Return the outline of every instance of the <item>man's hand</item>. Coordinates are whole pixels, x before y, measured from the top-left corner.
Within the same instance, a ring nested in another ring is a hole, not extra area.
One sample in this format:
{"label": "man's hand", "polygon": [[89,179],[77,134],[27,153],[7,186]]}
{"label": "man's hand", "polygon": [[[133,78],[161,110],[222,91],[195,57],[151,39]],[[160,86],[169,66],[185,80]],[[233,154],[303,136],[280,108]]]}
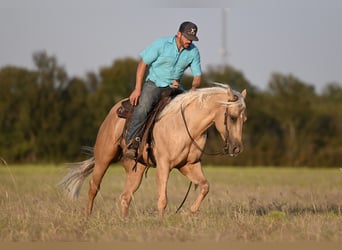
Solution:
{"label": "man's hand", "polygon": [[172,86],[174,88],[178,89],[180,84],[178,80],[174,80]]}
{"label": "man's hand", "polygon": [[141,91],[137,89],[134,89],[134,90],[131,94],[129,98],[130,102],[132,106],[136,106],[138,104],[141,93]]}
{"label": "man's hand", "polygon": [[134,106],[138,105],[139,99],[141,95],[143,84],[143,80],[147,67],[143,60],[139,60],[141,61],[138,63],[136,75],[136,83],[135,88],[131,94],[129,98],[131,105]]}

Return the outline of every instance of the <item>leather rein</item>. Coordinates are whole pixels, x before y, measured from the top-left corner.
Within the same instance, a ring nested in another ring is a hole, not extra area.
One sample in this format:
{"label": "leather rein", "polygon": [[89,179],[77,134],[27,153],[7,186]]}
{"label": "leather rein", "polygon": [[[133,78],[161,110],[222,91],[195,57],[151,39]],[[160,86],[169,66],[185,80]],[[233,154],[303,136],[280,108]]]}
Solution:
{"label": "leather rein", "polygon": [[[185,117],[183,105],[181,105],[181,113],[184,124],[188,135],[193,145],[204,154],[213,156],[218,155],[223,155],[228,154],[228,149],[229,151],[228,145],[229,139],[228,120],[227,122],[228,116],[228,105],[226,108],[224,117],[225,133],[226,131],[225,143],[221,151],[220,151],[213,153],[209,153],[204,150],[204,148],[201,148],[192,136],[189,130]],[[185,202],[187,198],[192,185],[192,181],[190,181],[187,191],[183,199],[183,200],[177,209],[176,212],[177,213],[179,212]]]}
{"label": "leather rein", "polygon": [[[214,153],[209,153],[205,151],[205,150],[201,148],[192,136],[189,130],[185,117],[183,106],[181,106],[181,113],[184,124],[188,135],[191,140],[192,144],[194,144],[196,147],[198,149],[204,154],[213,156],[218,155],[223,155],[228,153],[228,149],[229,133],[227,121],[228,115],[228,107],[226,107],[224,118],[225,131],[226,131],[225,145],[223,146],[222,150]],[[187,191],[183,199],[183,200],[177,209],[176,212],[177,213],[179,212],[185,202],[187,198],[192,185],[192,181],[190,181]]]}
{"label": "leather rein", "polygon": [[213,156],[218,155],[223,155],[228,154],[229,147],[228,149],[229,135],[228,124],[227,120],[228,116],[228,105],[226,108],[224,118],[225,131],[226,133],[225,141],[224,145],[221,150],[213,153],[206,152],[204,149],[205,148],[201,148],[192,136],[189,130],[185,117],[183,106],[181,106],[181,113],[184,124],[188,135],[193,145],[195,145],[197,149],[201,151],[204,154]]}

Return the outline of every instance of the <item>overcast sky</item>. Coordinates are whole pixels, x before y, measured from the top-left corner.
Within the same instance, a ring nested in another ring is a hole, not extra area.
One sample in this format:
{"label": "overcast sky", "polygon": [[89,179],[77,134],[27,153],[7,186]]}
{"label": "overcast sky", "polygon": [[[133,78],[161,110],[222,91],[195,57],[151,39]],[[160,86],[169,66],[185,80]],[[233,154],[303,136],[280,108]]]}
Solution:
{"label": "overcast sky", "polygon": [[[342,83],[342,0],[233,0],[227,1],[213,0],[209,1],[205,0],[189,1],[184,0],[162,1],[153,0],[139,1],[119,1],[61,0],[57,1],[47,0],[0,0],[0,66],[13,65],[33,69],[32,56],[34,52],[44,50],[50,55],[54,55],[71,76],[85,76],[87,71],[99,72],[100,67],[111,65],[114,60],[129,56],[138,59],[138,53],[157,38],[176,34],[180,23],[186,20],[194,21],[199,27],[198,34],[200,41],[196,43],[201,52],[202,65],[204,70],[210,65],[215,66],[225,61],[238,70],[242,71],[245,77],[254,85],[264,89],[273,71],[285,74],[292,74],[306,83],[314,85],[319,92],[327,83],[334,82]],[[224,10],[226,11],[225,34],[224,38],[222,22]],[[228,50],[228,56],[224,58],[221,53],[222,49]]]}

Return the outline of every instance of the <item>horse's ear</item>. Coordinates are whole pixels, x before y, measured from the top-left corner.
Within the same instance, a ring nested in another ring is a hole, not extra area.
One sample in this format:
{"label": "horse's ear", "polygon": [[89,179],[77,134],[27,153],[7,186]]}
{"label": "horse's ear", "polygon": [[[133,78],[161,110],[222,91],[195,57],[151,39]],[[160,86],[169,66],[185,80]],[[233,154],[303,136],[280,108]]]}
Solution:
{"label": "horse's ear", "polygon": [[245,88],[241,93],[244,98],[246,98],[247,94],[247,90]]}

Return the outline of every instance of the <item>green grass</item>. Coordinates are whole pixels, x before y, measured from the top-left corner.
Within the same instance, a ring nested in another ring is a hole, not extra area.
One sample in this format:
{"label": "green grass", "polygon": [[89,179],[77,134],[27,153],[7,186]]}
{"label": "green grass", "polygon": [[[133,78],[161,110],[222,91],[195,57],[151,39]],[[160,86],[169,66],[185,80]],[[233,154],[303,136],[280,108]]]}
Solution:
{"label": "green grass", "polygon": [[124,184],[124,170],[119,166],[112,166],[104,177],[100,192],[95,201],[94,213],[89,219],[84,215],[87,198],[88,182],[84,184],[79,201],[71,201],[55,186],[67,172],[64,166],[27,166],[0,166],[0,240],[9,242],[18,241],[80,241],[167,242],[192,242],[199,239],[220,242],[230,241],[257,242],[311,241],[318,242],[342,242],[342,173],[339,169],[277,168],[253,167],[247,168],[219,167],[204,167],[204,171],[210,183],[210,191],[197,214],[189,215],[188,210],[198,191],[192,189],[187,200],[179,214],[174,214],[183,198],[189,183],[178,171],[172,171],[168,186],[169,202],[166,219],[162,221],[157,218],[156,198],[155,169],[150,169],[131,205],[129,220],[124,222],[119,215],[118,198]]}

